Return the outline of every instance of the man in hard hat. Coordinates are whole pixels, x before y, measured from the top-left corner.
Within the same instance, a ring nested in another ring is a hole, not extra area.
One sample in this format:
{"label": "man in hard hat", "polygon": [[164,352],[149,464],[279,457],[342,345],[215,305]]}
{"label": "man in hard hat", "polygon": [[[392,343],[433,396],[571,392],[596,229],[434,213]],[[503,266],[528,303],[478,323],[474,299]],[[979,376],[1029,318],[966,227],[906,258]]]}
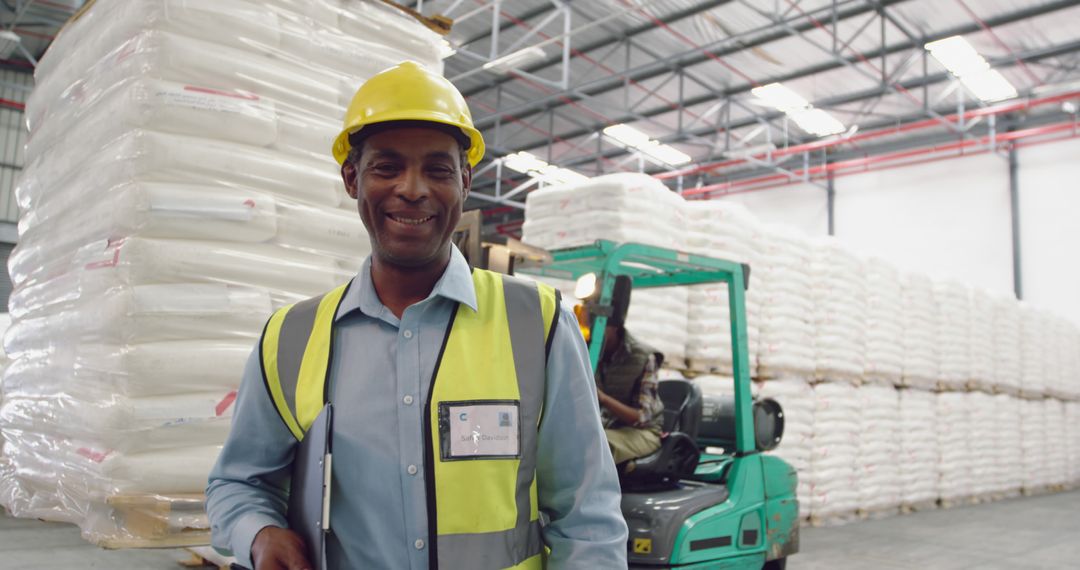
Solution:
{"label": "man in hard hat", "polygon": [[617,475],[605,446],[587,354],[573,316],[561,308],[554,288],[471,268],[450,241],[485,146],[462,96],[446,79],[408,61],[374,76],[359,89],[347,112],[344,129],[333,148],[344,182],[370,235],[372,252],[353,281],[327,294],[278,311],[270,320],[245,370],[230,434],[210,478],[206,501],[216,547],[231,550],[241,563],[256,568],[311,568],[301,536],[287,528],[286,507],[295,451],[325,401],[334,405],[330,528],[326,543],[328,568],[439,568],[452,570],[625,567],[627,528],[621,516]]}
{"label": "man in hard hat", "polygon": [[618,276],[615,281],[611,314],[607,319],[600,359],[597,366],[596,379],[599,403],[608,443],[615,462],[625,473],[634,470],[634,460],[650,454],[660,448],[664,406],[658,395],[658,370],[663,361],[663,354],[634,337],[624,326],[630,303],[631,282],[628,276]]}

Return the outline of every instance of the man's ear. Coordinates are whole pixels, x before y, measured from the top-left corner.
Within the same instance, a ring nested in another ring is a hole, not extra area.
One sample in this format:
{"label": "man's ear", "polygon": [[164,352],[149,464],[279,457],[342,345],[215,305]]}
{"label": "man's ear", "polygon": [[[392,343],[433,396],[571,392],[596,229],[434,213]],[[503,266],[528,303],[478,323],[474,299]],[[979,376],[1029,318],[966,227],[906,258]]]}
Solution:
{"label": "man's ear", "polygon": [[353,200],[358,199],[358,190],[357,186],[358,170],[353,162],[347,161],[341,165],[341,176],[348,194]]}
{"label": "man's ear", "polygon": [[463,201],[467,198],[471,189],[471,186],[473,174],[473,167],[466,161],[465,161],[462,168],[463,199]]}

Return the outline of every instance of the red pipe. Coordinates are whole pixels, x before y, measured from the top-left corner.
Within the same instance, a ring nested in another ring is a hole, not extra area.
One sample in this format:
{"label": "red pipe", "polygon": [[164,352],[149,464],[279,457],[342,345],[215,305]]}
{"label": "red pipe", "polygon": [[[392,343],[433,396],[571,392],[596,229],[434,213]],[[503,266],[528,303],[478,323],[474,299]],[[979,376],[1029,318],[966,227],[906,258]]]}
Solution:
{"label": "red pipe", "polygon": [[[838,145],[874,139],[933,127],[940,124],[939,119],[927,119],[894,127],[858,134],[851,137],[815,141],[783,148],[767,153],[752,155],[756,158],[775,157],[814,151]],[[1023,110],[1080,97],[1080,91],[1072,91],[1067,93],[1035,99],[1027,99],[1011,103],[970,110],[962,114],[952,114],[942,118],[948,121],[955,123],[983,116],[1000,114]],[[662,180],[701,173],[711,172],[732,166],[748,163],[749,159],[733,159],[731,160],[660,173],[653,176]]]}
{"label": "red pipe", "polygon": [[[841,161],[794,171],[791,175],[783,174],[776,174],[741,180],[710,185],[684,191],[682,196],[691,196],[724,190],[755,185],[780,180],[787,180],[783,185],[802,182],[825,174],[899,160],[906,158],[955,150],[963,151],[969,147],[988,144],[992,138],[988,135],[977,139],[968,139],[948,144]],[[1079,125],[1071,121],[999,134],[994,138],[994,142],[1007,142],[1069,130],[1077,130]]]}
{"label": "red pipe", "polygon": [[24,111],[25,109],[25,105],[17,101],[10,100],[8,99],[0,98],[0,106],[2,106],[17,110]]}

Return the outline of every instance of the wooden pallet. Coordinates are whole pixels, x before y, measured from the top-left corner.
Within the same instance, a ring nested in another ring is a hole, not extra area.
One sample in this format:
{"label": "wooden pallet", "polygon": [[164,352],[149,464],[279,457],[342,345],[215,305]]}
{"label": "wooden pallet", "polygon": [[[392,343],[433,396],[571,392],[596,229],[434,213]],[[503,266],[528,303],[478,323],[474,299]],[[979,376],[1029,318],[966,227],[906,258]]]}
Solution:
{"label": "wooden pallet", "polygon": [[930,499],[931,500],[913,503],[906,503],[901,505],[900,510],[901,514],[912,514],[918,512],[924,512],[938,509],[938,505],[936,500]]}
{"label": "wooden pallet", "polygon": [[851,513],[832,515],[826,517],[810,516],[809,521],[810,526],[815,527],[831,527],[842,526],[856,522],[861,520],[859,516],[855,511]]}
{"label": "wooden pallet", "polygon": [[182,566],[190,568],[216,568],[220,570],[229,570],[235,559],[231,557],[224,556],[216,552],[213,548],[207,547],[193,547],[187,549],[191,556],[189,560],[181,562]]}
{"label": "wooden pallet", "polygon": [[210,545],[210,528],[177,528],[170,520],[170,515],[197,512],[202,510],[205,499],[202,494],[176,495],[166,497],[155,495],[126,494],[109,496],[106,500],[106,504],[113,508],[115,517],[123,533],[115,536],[108,536],[95,541],[99,546],[110,549],[147,548],[177,548]]}

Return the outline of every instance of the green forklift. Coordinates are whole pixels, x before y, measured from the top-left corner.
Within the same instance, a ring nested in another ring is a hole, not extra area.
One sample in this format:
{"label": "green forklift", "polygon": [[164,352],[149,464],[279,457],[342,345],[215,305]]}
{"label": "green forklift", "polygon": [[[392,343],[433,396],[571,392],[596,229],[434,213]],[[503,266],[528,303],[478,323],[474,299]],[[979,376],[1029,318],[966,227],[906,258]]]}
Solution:
{"label": "green forklift", "polygon": [[629,295],[629,288],[649,288],[725,282],[729,293],[735,395],[727,397],[703,396],[698,386],[687,380],[661,381],[658,394],[665,403],[664,433],[660,450],[636,461],[634,469],[622,477],[622,510],[629,527],[628,555],[631,569],[784,569],[787,557],[798,551],[799,509],[796,495],[797,477],[795,469],[779,458],[761,453],[777,446],[783,432],[783,414],[778,404],[770,400],[753,401],[750,384],[744,295],[750,278],[748,265],[639,244],[599,241],[587,246],[543,252],[513,243],[508,246],[493,246],[492,252],[507,247],[521,255],[503,253],[494,257],[515,257],[520,261],[502,269],[534,276],[576,281],[583,304],[576,308],[588,336],[590,355],[594,370],[599,362],[605,326],[619,295]]}

